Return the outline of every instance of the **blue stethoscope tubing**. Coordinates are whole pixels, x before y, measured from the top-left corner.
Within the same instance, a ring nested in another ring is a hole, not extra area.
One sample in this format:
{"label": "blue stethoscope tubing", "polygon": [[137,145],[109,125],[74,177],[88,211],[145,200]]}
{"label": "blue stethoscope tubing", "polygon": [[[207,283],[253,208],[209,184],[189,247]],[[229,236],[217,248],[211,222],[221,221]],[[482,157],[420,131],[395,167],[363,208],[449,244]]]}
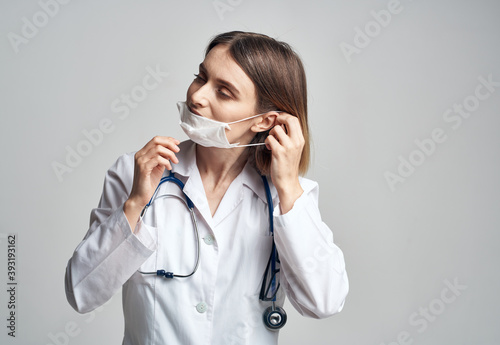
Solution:
{"label": "blue stethoscope tubing", "polygon": [[[273,238],[271,254],[266,267],[260,292],[259,299],[263,301],[272,301],[272,307],[268,307],[263,315],[264,323],[269,330],[275,331],[281,328],[285,325],[287,319],[286,312],[280,307],[275,306],[277,292],[280,286],[279,281],[276,287],[276,273],[280,272],[276,268],[276,262],[279,262],[278,255],[274,239],[273,204],[271,193],[268,181],[266,176],[261,176],[265,188],[269,217],[269,222],[270,234]],[[168,182],[173,182],[181,189],[184,199],[175,195],[168,195],[166,194],[159,197],[176,197],[184,202],[190,213],[196,237],[197,254],[195,266],[190,274],[182,275],[163,270],[163,269],[151,272],[137,271],[141,274],[162,276],[166,278],[186,278],[192,276],[198,269],[200,258],[200,241],[196,218],[194,214],[194,204],[184,192],[184,183],[174,176],[174,172],[170,171],[169,175],[161,179],[150,200],[141,212],[140,219],[144,217],[148,208],[149,208],[155,199],[159,189],[162,184]],[[269,286],[267,282],[269,270],[271,268],[271,280]],[[272,297],[268,297],[268,289],[272,289]]]}
{"label": "blue stethoscope tubing", "polygon": [[164,183],[169,182],[173,182],[181,189],[184,199],[178,197],[174,195],[164,195],[161,197],[176,197],[183,201],[188,209],[190,214],[196,236],[196,248],[197,254],[195,266],[190,274],[183,275],[177,274],[163,270],[163,269],[152,272],[148,272],[138,271],[139,273],[146,274],[154,274],[158,276],[163,276],[166,278],[186,278],[192,276],[197,270],[199,265],[200,255],[200,242],[199,235],[196,218],[194,214],[194,205],[190,198],[183,191],[184,187],[184,183],[182,181],[175,177],[173,171],[170,171],[169,175],[162,178],[161,179],[153,195],[148,203],[141,212],[140,216],[141,220],[145,215],[147,210],[151,205],[155,199],[157,193],[160,187]]}
{"label": "blue stethoscope tubing", "polygon": [[[194,205],[190,198],[184,193],[184,183],[175,176],[173,171],[170,171],[169,175],[162,178],[161,179],[150,200],[146,205],[141,212],[140,217],[142,219],[155,199],[159,189],[162,184],[168,182],[173,182],[180,188],[184,197],[184,202],[189,211],[195,232],[197,241],[196,242],[196,247],[197,254],[195,266],[190,274],[182,275],[167,271],[163,269],[151,272],[137,271],[140,273],[149,275],[154,274],[158,276],[163,276],[166,278],[186,278],[192,276],[198,269],[200,258],[200,241],[196,218],[194,214]],[[265,188],[268,207],[270,232],[271,236],[274,236],[273,207],[273,202],[268,181],[266,176],[262,175],[261,177]],[[269,260],[271,265],[271,272],[276,272],[277,251],[273,240],[271,255]],[[273,276],[272,283],[273,291],[275,286],[275,276]],[[165,195],[162,197],[178,197],[173,195]],[[276,302],[276,295],[274,295],[272,301]]]}
{"label": "blue stethoscope tubing", "polygon": [[[271,266],[271,272],[276,272],[276,268],[277,254],[276,248],[274,240],[274,233],[273,210],[273,202],[269,185],[268,181],[265,175],[261,176],[265,188],[268,208],[269,216],[270,235],[273,236],[273,241],[270,260]],[[272,284],[273,291],[276,283],[274,273],[273,275],[271,284]],[[276,300],[276,294],[272,297],[273,305]],[[266,286],[263,282],[262,287]],[[267,274],[267,269],[266,272]],[[279,289],[279,284],[278,287]]]}

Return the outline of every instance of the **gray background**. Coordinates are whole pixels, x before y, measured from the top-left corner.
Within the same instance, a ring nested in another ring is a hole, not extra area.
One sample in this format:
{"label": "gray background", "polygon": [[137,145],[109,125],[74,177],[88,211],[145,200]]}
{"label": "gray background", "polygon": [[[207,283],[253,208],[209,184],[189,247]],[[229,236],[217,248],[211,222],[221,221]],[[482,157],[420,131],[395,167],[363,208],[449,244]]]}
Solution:
{"label": "gray background", "polygon": [[[481,78],[500,81],[500,3],[496,1],[401,1],[384,25],[376,24],[373,13],[384,13],[395,1],[254,1],[246,0],[194,1],[74,1],[51,8],[52,16],[44,15],[39,1],[2,1],[0,6],[1,132],[2,158],[0,203],[2,215],[0,241],[0,320],[7,319],[7,233],[17,233],[17,338],[7,337],[6,321],[0,322],[0,344],[121,344],[123,329],[120,294],[96,312],[79,316],[65,300],[63,279],[66,263],[87,230],[90,210],[98,204],[105,172],[122,153],[138,150],[156,134],[186,139],[179,127],[175,101],[182,100],[202,58],[204,47],[214,34],[235,29],[261,32],[290,43],[302,56],[308,77],[311,126],[314,149],[313,166],[307,176],[320,182],[320,208],[325,222],[333,229],[336,242],[344,250],[351,290],[342,313],[322,321],[303,318],[287,303],[289,322],[280,334],[280,344],[455,344],[485,345],[500,344],[498,278],[500,207],[499,122],[500,90],[481,88],[481,101],[474,95]],[[145,95],[125,120],[110,108],[118,97],[139,89],[148,67],[170,73]],[[94,131],[105,117],[114,125],[71,170],[58,178],[52,165],[66,163],[67,150],[85,147],[83,130]],[[397,174],[401,159],[414,161],[414,171],[391,187],[385,174]],[[11,43],[12,36],[22,37],[24,19],[41,26],[20,44]],[[471,111],[458,127],[453,106],[465,103]],[[441,143],[429,144],[435,129],[441,130]],[[362,47],[350,55],[342,53],[342,46]],[[430,145],[426,155],[415,142],[420,140]],[[361,46],[359,31],[371,34]],[[450,290],[447,284],[459,285],[458,290]],[[226,5],[224,13],[215,7]]]}

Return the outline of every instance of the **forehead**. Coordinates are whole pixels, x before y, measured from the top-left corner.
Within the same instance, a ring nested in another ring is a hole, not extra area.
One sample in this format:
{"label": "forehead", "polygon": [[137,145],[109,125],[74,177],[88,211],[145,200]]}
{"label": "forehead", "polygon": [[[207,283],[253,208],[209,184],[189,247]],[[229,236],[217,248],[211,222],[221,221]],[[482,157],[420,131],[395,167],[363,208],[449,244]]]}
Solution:
{"label": "forehead", "polygon": [[211,49],[203,62],[203,66],[206,68],[209,78],[220,79],[229,82],[235,86],[243,97],[256,98],[255,87],[253,82],[243,70],[230,55],[228,46],[220,44]]}

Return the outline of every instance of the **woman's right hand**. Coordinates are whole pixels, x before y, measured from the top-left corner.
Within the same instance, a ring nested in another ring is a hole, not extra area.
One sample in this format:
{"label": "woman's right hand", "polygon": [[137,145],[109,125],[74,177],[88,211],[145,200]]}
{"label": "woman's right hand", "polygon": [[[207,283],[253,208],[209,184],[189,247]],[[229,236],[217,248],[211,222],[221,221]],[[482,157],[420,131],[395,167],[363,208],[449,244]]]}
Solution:
{"label": "woman's right hand", "polygon": [[156,136],[147,143],[141,150],[137,151],[135,155],[134,174],[133,184],[130,195],[124,205],[124,212],[133,231],[142,210],[149,201],[158,185],[165,169],[172,170],[172,163],[179,163],[175,153],[180,151],[179,147],[180,141],[174,138],[168,137]]}

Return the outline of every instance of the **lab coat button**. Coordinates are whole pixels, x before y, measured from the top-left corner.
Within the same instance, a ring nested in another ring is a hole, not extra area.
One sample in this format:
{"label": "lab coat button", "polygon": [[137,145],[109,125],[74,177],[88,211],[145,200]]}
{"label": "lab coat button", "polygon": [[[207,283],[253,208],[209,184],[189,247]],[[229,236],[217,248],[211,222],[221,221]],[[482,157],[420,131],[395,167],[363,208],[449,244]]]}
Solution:
{"label": "lab coat button", "polygon": [[205,302],[201,302],[196,305],[196,309],[199,313],[203,313],[206,312],[207,308],[207,304]]}
{"label": "lab coat button", "polygon": [[210,235],[208,235],[203,238],[204,242],[208,245],[212,245],[214,241],[214,238]]}

